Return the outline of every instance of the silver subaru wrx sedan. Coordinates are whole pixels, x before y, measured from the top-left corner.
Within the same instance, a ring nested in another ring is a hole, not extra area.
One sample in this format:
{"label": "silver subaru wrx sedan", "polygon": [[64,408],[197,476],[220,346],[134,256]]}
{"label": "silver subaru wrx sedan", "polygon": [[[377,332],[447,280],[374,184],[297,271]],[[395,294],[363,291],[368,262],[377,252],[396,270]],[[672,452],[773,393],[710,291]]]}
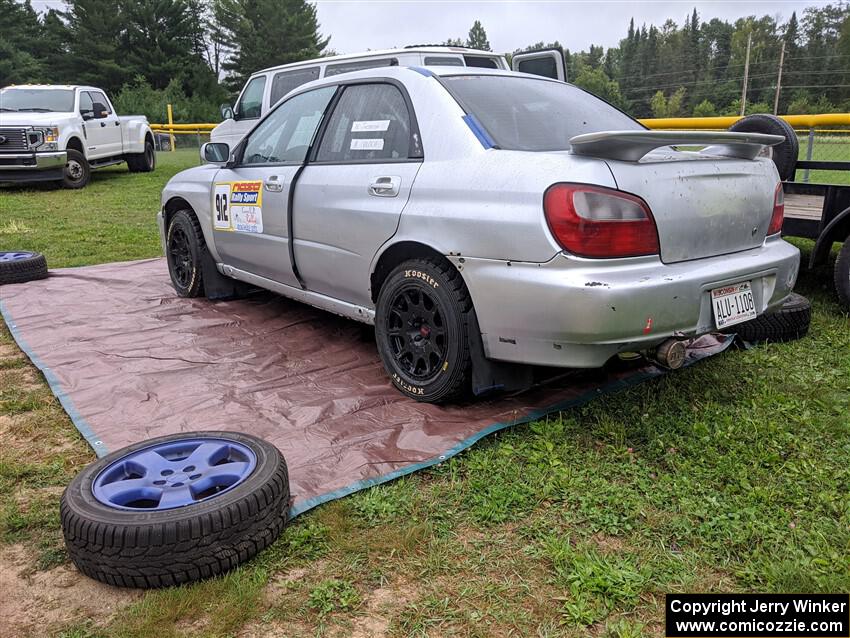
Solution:
{"label": "silver subaru wrx sedan", "polygon": [[466,392],[527,385],[530,366],[596,368],[621,351],[639,351],[676,368],[682,339],[731,326],[775,309],[791,293],[799,267],[799,251],[780,238],[783,215],[782,189],[773,163],[763,151],[783,138],[759,133],[651,132],[611,105],[569,84],[517,73],[471,68],[388,67],[335,76],[301,86],[277,104],[235,148],[209,143],[201,149],[207,164],[178,173],[164,188],[158,221],[172,281],[179,296],[223,297],[248,283],[375,326],[378,351],[389,376],[400,391],[423,402],[449,401]]}

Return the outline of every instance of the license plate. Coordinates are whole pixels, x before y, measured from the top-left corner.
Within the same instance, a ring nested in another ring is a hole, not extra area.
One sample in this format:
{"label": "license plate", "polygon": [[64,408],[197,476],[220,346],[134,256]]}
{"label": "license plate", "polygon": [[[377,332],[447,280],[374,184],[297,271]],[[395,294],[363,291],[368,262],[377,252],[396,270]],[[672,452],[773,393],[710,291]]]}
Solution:
{"label": "license plate", "polygon": [[711,296],[715,323],[718,329],[724,328],[744,322],[757,316],[750,282],[747,281],[711,290]]}

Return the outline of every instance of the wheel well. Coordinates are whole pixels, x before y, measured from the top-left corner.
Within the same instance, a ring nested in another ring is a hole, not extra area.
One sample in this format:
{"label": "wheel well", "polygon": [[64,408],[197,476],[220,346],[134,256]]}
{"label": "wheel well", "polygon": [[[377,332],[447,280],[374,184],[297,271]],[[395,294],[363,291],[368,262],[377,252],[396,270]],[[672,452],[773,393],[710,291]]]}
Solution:
{"label": "wheel well", "polygon": [[154,140],[152,134],[149,132],[145,134],[145,143],[149,142],[152,144],[151,145],[155,147]]}
{"label": "wheel well", "polygon": [[85,154],[83,146],[80,140],[76,137],[71,137],[68,141],[66,145],[66,150],[75,150],[81,153]]}
{"label": "wheel well", "polygon": [[174,197],[167,202],[163,209],[165,229],[168,229],[172,217],[180,210],[188,210],[197,220],[197,215],[189,203],[184,199],[180,197]]}
{"label": "wheel well", "polygon": [[377,302],[378,295],[381,287],[392,270],[401,263],[411,259],[432,258],[444,261],[454,267],[444,255],[427,245],[410,241],[402,241],[391,246],[381,255],[370,278],[372,302]]}

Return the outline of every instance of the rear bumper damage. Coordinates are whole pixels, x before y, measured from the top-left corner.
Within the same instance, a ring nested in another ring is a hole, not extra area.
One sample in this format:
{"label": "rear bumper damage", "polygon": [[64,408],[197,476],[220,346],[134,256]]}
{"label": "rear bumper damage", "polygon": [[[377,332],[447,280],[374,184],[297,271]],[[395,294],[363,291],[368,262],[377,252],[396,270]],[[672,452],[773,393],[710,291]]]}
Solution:
{"label": "rear bumper damage", "polygon": [[512,262],[464,257],[449,257],[460,270],[470,291],[480,325],[485,355],[490,359],[535,365],[584,368],[599,367],[619,352],[652,349],[670,337],[693,337],[715,330],[710,295],[712,289],[737,282],[751,281],[756,310],[761,314],[779,305],[793,290],[801,260],[798,249],[774,235],[757,248],[736,253],[664,265],[657,256],[615,260],[581,259],[561,253],[547,263]]}

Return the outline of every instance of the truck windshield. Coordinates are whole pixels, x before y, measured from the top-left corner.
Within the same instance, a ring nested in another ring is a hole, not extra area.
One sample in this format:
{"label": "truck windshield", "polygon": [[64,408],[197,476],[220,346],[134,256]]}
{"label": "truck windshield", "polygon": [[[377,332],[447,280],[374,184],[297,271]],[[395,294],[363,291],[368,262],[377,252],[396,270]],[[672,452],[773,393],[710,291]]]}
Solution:
{"label": "truck windshield", "polygon": [[580,134],[612,130],[643,130],[642,125],[605,101],[572,85],[548,80],[496,75],[458,75],[442,77],[449,90],[468,113],[474,115],[501,149],[532,151],[553,151],[570,149],[569,139]]}
{"label": "truck windshield", "polygon": [[16,87],[0,89],[0,111],[60,112],[74,112],[74,89],[48,89]]}

